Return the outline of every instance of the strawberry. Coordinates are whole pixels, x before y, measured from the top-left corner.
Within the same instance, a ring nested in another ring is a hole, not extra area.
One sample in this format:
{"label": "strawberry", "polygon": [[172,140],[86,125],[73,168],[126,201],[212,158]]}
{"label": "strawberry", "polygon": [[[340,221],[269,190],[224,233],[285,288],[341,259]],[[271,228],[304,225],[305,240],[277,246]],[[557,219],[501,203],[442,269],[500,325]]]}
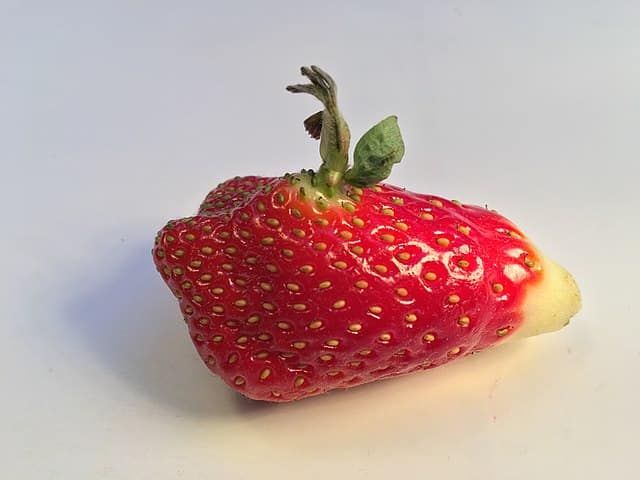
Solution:
{"label": "strawberry", "polygon": [[405,152],[395,117],[389,117],[368,131],[355,147],[353,167],[348,167],[349,130],[336,105],[336,88],[332,78],[315,66],[301,69],[312,83],[288,87],[289,91],[309,93],[321,100],[325,108],[305,121],[307,132],[320,140],[321,168],[281,177],[237,177],[223,183],[209,193],[195,216],[169,222],[156,236],[153,259],[165,282],[177,297],[196,349],[209,368],[237,391],[253,399],[283,402],[438,366],[506,340],[560,329],[581,306],[576,284],[566,271],[543,256],[518,227],[496,212],[433,195],[419,194],[381,183]]}

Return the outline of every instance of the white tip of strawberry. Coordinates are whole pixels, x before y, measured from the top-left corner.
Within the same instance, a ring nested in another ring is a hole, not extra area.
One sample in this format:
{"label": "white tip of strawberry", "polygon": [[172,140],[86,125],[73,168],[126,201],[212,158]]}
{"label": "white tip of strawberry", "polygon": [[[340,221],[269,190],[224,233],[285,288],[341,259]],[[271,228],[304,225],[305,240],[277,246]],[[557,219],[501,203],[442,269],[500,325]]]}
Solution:
{"label": "white tip of strawberry", "polygon": [[533,336],[558,330],[567,325],[571,318],[581,309],[581,296],[576,282],[568,271],[548,258],[542,257],[541,262],[543,277],[540,282],[530,287],[526,293],[523,304],[523,322],[520,327],[510,338],[520,338]]}

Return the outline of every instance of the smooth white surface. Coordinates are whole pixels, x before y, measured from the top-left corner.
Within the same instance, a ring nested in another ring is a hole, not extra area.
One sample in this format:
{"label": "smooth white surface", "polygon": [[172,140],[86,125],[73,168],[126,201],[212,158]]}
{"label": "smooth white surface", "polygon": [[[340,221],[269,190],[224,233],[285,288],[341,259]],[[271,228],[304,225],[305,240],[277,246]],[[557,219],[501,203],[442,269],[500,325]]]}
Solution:
{"label": "smooth white surface", "polygon": [[[3,479],[225,479],[316,478],[579,479],[637,478],[637,442],[640,423],[640,322],[638,318],[638,183],[640,179],[640,6],[637,2],[525,1],[327,2],[320,8],[304,2],[58,2],[0,1],[0,116],[2,296],[0,322],[0,453]],[[315,62],[334,74],[341,88],[341,103],[355,138],[387,114],[399,114],[408,154],[392,175],[392,183],[497,208],[518,223],[549,256],[573,272],[585,297],[583,310],[564,331],[501,347],[433,371],[281,406],[256,404],[232,394],[200,364],[184,330],[176,304],[152,266],[150,250],[155,232],[169,218],[191,214],[210,187],[227,177],[253,173],[271,175],[318,164],[317,145],[305,136],[300,122],[319,107],[311,99],[285,94],[284,85],[299,81],[298,66]]]}

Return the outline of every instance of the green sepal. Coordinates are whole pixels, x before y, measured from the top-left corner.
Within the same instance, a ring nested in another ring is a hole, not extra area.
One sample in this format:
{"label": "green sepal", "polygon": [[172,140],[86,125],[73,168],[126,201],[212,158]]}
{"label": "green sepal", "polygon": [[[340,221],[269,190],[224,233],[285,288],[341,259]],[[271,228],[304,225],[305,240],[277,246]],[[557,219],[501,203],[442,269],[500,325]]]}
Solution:
{"label": "green sepal", "polygon": [[396,116],[389,116],[374,126],[364,134],[357,144],[354,151],[354,165],[345,174],[345,181],[353,186],[364,187],[374,185],[387,178],[390,174],[394,164],[399,163],[404,155],[405,149]]}

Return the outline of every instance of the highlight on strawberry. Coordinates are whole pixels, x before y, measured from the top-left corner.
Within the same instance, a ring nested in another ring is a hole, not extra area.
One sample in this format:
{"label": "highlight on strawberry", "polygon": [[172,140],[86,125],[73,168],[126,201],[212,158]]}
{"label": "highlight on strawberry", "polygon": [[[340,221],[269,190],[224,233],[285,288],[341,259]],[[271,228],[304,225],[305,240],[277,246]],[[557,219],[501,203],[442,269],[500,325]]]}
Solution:
{"label": "highlight on strawberry", "polygon": [[367,131],[354,147],[352,165],[349,161],[350,131],[338,107],[336,83],[327,73],[314,65],[300,70],[310,83],[287,86],[289,92],[309,94],[321,102],[324,108],[303,122],[308,133],[320,142],[321,167],[278,177],[244,176],[224,181],[209,193],[194,216],[169,221],[156,237],[152,255],[159,273],[177,298],[194,345],[206,365],[232,388],[253,399],[284,402],[435,367],[505,341],[557,330],[565,326],[582,305],[578,288],[568,272],[542,254],[519,228],[495,211],[382,183],[405,152],[396,117],[388,117]]}

